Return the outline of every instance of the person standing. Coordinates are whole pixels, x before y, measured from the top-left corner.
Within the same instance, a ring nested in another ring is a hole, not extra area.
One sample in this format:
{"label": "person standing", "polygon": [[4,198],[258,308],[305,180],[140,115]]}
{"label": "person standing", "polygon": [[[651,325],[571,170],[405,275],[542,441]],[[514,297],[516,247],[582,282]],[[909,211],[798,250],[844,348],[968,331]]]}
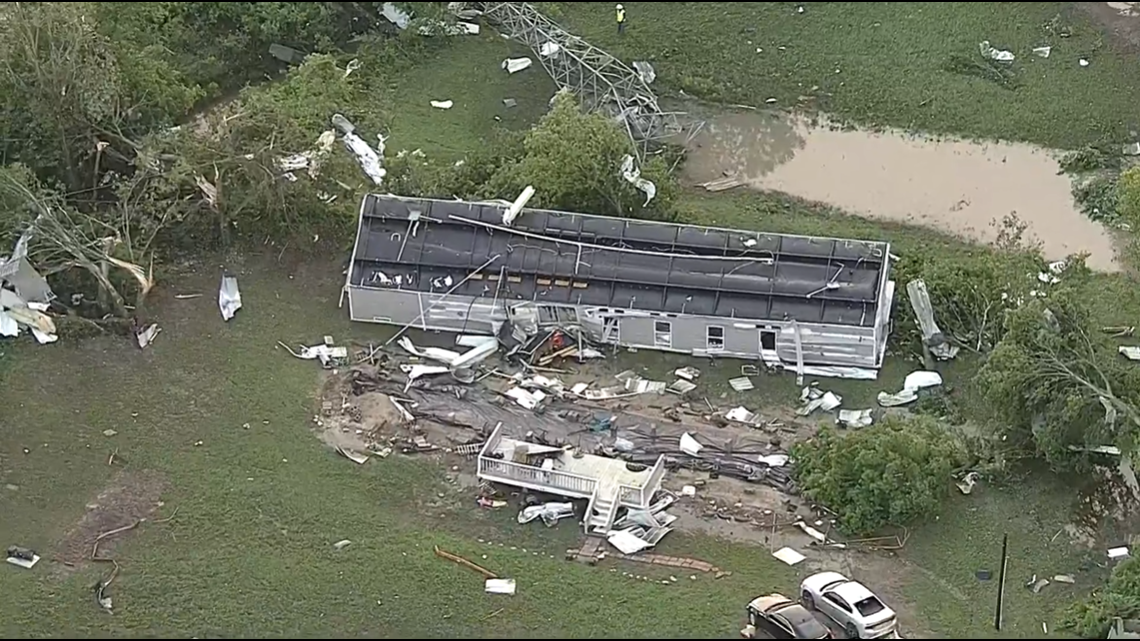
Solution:
{"label": "person standing", "polygon": [[625,12],[624,8],[622,4],[616,4],[616,20],[618,32],[620,34],[624,33],[625,16]]}

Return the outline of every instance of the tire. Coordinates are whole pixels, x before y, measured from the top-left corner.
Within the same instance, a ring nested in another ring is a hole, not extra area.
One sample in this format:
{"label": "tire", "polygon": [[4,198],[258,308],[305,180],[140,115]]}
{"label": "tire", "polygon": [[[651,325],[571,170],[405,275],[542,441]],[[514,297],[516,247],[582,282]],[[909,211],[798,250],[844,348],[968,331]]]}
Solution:
{"label": "tire", "polygon": [[856,628],[853,624],[849,623],[845,626],[845,633],[849,639],[858,639],[859,637],[858,632]]}
{"label": "tire", "polygon": [[809,610],[815,610],[815,605],[813,596],[807,591],[803,591],[801,597],[802,604]]}

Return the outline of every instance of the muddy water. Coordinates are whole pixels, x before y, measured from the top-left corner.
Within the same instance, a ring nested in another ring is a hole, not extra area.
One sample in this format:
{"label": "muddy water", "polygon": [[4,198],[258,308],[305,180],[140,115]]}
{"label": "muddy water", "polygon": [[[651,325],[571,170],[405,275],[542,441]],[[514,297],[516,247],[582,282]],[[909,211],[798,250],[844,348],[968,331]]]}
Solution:
{"label": "muddy water", "polygon": [[1058,174],[1058,163],[1051,152],[1025,144],[941,141],[900,134],[837,130],[765,112],[745,112],[721,115],[709,120],[704,130],[693,140],[685,169],[687,179],[698,183],[735,175],[752,188],[778,191],[839,207],[847,212],[869,218],[919,224],[980,242],[994,242],[1002,219],[1012,214],[1028,225],[1027,236],[1041,243],[1047,258],[1058,259],[1079,251],[1090,252],[1089,267],[1103,271],[1117,270],[1112,238],[1104,227],[1087,219],[1074,206],[1069,178]]}

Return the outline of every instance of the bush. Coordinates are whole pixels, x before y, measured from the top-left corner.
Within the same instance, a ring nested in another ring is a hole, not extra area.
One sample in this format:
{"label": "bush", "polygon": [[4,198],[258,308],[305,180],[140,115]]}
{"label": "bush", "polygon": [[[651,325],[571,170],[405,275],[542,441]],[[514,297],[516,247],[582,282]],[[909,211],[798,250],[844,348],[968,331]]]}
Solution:
{"label": "bush", "polygon": [[951,473],[965,462],[966,452],[960,441],[927,416],[907,418],[887,417],[881,424],[842,436],[831,428],[824,428],[816,438],[793,447],[796,478],[805,495],[838,513],[840,528],[851,535],[869,534],[886,525],[903,525],[936,512],[951,486]]}
{"label": "bush", "polygon": [[1133,556],[1117,565],[1104,588],[1070,607],[1063,621],[1064,626],[1073,630],[1082,637],[1101,639],[1105,638],[1115,618],[1130,619],[1140,616],[1140,562]]}

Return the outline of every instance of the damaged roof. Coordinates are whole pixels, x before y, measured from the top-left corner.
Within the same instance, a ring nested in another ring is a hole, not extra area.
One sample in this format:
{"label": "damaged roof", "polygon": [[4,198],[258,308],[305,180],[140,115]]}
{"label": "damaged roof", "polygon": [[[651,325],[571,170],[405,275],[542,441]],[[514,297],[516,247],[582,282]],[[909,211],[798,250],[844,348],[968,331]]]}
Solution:
{"label": "damaged roof", "polygon": [[459,284],[454,294],[577,305],[758,320],[792,320],[872,327],[888,265],[888,243],[770,234],[524,208],[509,228],[501,225],[507,205],[370,195],[364,197],[349,286],[442,293]]}

